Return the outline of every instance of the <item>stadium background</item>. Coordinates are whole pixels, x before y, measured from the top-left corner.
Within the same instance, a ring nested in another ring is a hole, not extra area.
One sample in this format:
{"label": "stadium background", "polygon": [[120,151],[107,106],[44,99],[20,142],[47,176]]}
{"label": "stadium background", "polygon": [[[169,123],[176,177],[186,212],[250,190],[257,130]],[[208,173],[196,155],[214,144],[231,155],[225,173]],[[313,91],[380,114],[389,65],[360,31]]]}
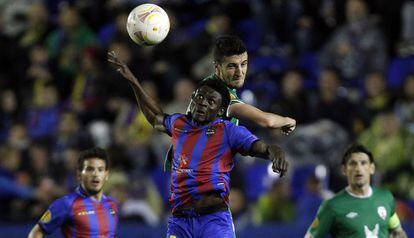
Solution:
{"label": "stadium background", "polygon": [[373,0],[364,2],[355,0],[223,0],[219,1],[197,0],[152,1],[167,10],[172,26],[166,41],[155,47],[141,47],[132,43],[124,28],[128,12],[142,0],[79,0],[67,1],[1,0],[0,7],[0,237],[24,237],[52,200],[70,191],[76,184],[74,171],[79,151],[95,144],[108,149],[112,158],[111,177],[105,192],[121,201],[120,237],[164,237],[168,203],[168,173],[162,172],[162,163],[169,139],[153,131],[135,105],[133,94],[128,85],[106,62],[106,50],[115,50],[144,83],[146,89],[164,105],[167,112],[184,112],[195,83],[213,71],[210,48],[213,39],[220,34],[237,34],[246,42],[249,54],[249,69],[246,84],[240,94],[245,101],[265,110],[296,118],[298,126],[293,134],[284,137],[277,131],[264,130],[247,124],[249,128],[267,141],[281,144],[292,164],[288,178],[281,180],[268,172],[268,165],[260,160],[239,157],[232,178],[231,203],[238,237],[301,237],[314,216],[321,201],[345,186],[338,169],[341,153],[350,141],[358,140],[372,150],[377,160],[377,173],[373,183],[389,188],[397,198],[397,210],[410,237],[414,235],[414,75],[414,39],[414,0]]}

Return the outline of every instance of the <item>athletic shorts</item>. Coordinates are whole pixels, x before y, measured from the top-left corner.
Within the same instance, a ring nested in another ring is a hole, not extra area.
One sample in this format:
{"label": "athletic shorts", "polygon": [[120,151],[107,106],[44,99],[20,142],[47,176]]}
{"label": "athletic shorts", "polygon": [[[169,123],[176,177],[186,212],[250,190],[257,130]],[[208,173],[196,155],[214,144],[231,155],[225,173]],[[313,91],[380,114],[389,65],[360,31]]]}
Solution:
{"label": "athletic shorts", "polygon": [[167,238],[209,238],[213,237],[228,238],[235,238],[235,231],[233,222],[232,217],[230,211],[226,210],[224,211],[220,211],[205,215],[182,217],[178,217],[170,216],[168,220],[167,231]]}

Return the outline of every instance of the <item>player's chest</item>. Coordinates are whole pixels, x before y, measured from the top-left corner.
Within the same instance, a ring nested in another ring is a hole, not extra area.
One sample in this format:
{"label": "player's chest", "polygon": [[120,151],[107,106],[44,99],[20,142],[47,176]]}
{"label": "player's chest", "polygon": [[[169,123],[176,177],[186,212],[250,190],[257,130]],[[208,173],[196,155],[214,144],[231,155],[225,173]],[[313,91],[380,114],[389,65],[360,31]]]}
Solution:
{"label": "player's chest", "polygon": [[109,205],[101,203],[86,202],[82,204],[77,204],[72,207],[72,223],[75,228],[75,230],[81,233],[84,232],[89,231],[90,234],[110,234],[116,225],[117,221],[117,210]]}
{"label": "player's chest", "polygon": [[350,235],[361,235],[361,237],[383,237],[379,234],[384,234],[387,230],[388,224],[391,214],[390,215],[391,210],[389,205],[376,201],[368,201],[361,204],[355,203],[350,203],[345,206],[337,212],[337,216],[335,218],[335,226],[337,229]]}

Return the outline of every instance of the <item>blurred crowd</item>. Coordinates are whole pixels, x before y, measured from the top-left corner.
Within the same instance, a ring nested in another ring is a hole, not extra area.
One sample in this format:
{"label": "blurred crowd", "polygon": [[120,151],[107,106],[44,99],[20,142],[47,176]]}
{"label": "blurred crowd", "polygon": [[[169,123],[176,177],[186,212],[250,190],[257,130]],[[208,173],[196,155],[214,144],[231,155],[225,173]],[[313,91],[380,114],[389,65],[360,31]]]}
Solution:
{"label": "blurred crowd", "polygon": [[414,27],[414,0],[254,0],[178,0],[152,1],[168,11],[171,23],[169,35],[161,44],[151,47],[138,46],[129,39],[125,26],[128,13],[143,0],[0,0],[0,221],[24,221],[38,219],[52,200],[72,190],[76,185],[76,163],[80,151],[93,146],[107,148],[111,157],[111,178],[104,190],[120,202],[122,219],[134,219],[150,225],[162,224],[168,214],[168,173],[162,169],[169,138],[154,131],[136,105],[133,93],[128,84],[106,61],[106,52],[112,50],[127,64],[143,83],[146,91],[163,105],[167,113],[185,112],[196,83],[213,72],[211,45],[217,35],[236,34],[246,42],[249,54],[249,72],[244,88],[239,94],[243,100],[262,109],[297,119],[298,127],[290,136],[284,136],[278,131],[264,130],[241,122],[265,140],[281,144],[291,165],[288,178],[280,180],[269,172],[268,164],[256,159],[238,157],[232,176],[231,208],[237,224],[276,222],[298,222],[308,225],[322,200],[331,196],[345,185],[339,169],[341,154],[351,141],[360,141],[372,151],[376,159],[377,173],[373,183],[389,188],[398,200],[397,209],[402,220],[414,220]]}

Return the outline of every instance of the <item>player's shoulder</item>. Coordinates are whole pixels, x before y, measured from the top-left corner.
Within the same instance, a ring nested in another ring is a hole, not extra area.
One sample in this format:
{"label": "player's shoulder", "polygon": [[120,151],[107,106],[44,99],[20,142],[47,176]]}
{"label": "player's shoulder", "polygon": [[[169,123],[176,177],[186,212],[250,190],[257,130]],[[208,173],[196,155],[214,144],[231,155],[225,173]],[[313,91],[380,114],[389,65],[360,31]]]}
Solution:
{"label": "player's shoulder", "polygon": [[343,189],[341,190],[335,194],[334,195],[332,198],[326,200],[322,203],[324,206],[333,208],[337,206],[334,204],[336,204],[341,202],[348,197],[348,195],[345,189]]}
{"label": "player's shoulder", "polygon": [[385,188],[373,187],[372,186],[373,194],[374,196],[378,196],[390,198],[393,198],[392,192]]}
{"label": "player's shoulder", "polygon": [[79,196],[76,192],[72,192],[70,193],[65,195],[59,198],[58,198],[51,203],[51,206],[60,208],[61,209],[66,209],[70,208],[73,203],[74,203],[75,199],[79,197]]}

